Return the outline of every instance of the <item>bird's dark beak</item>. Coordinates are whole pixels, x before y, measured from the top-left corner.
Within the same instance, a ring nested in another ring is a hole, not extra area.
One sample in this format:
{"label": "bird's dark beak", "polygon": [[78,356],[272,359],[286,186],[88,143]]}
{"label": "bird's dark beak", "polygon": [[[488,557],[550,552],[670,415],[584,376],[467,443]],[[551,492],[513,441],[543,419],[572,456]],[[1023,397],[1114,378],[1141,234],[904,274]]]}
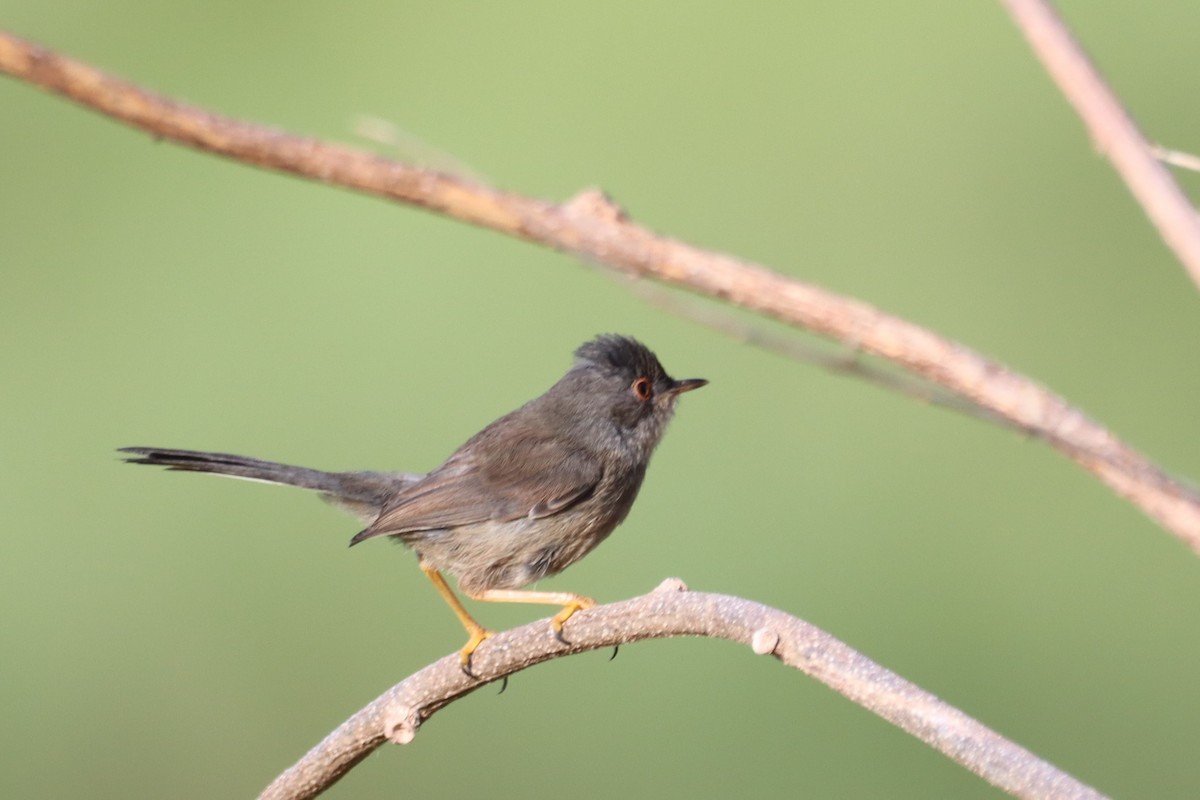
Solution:
{"label": "bird's dark beak", "polygon": [[700,388],[708,384],[708,381],[704,379],[685,379],[673,381],[668,391],[673,395],[677,395],[689,391]]}

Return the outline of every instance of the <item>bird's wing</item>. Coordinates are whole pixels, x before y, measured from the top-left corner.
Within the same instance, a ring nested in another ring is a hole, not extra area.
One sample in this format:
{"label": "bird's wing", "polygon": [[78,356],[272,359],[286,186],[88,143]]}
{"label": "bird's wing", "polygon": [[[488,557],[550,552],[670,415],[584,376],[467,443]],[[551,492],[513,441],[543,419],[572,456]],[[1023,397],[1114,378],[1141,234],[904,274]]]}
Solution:
{"label": "bird's wing", "polygon": [[539,518],[557,514],[590,495],[600,481],[603,470],[597,458],[564,440],[525,430],[516,436],[511,428],[500,442],[490,427],[458,451],[444,464],[419,482],[391,498],[372,525],[354,537],[352,544],[375,536],[404,534],[418,531],[463,526],[489,521],[511,521],[522,517]]}

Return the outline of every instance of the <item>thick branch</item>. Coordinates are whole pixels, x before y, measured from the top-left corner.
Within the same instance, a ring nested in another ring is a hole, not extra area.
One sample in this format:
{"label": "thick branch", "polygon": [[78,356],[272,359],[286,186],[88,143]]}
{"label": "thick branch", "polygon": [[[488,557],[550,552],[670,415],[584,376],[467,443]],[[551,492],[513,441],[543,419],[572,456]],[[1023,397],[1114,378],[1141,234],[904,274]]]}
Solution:
{"label": "thick branch", "polygon": [[563,647],[552,635],[547,619],[496,635],[477,650],[472,663],[482,682],[463,675],[456,654],[446,657],[401,682],[347,720],[267,788],[259,800],[295,800],[317,796],[388,739],[400,744],[411,741],[423,721],[450,703],[489,682],[553,658],[652,638],[703,636],[743,643],[761,655],[772,654],[785,664],[802,671],[935,748],[999,788],[1022,798],[1098,798],[1102,795],[924,691],[878,665],[816,627],[780,611],[736,597],[688,592],[678,579],[669,579],[648,595],[578,613],[568,622],[566,634],[572,644]]}
{"label": "thick branch", "polygon": [[1187,197],[1155,155],[1153,149],[1051,5],[1044,0],[1002,0],[1037,56],[1084,123],[1097,150],[1106,155],[1162,237],[1186,268],[1194,282],[1200,285],[1200,218]]}
{"label": "thick branch", "polygon": [[161,137],[249,163],[400,201],[607,264],[630,273],[678,285],[842,341],[890,360],[1045,439],[1200,552],[1200,498],[1111,433],[1038,384],[954,342],[862,303],[731,257],[706,251],[657,234],[631,221],[599,192],[585,192],[564,205],[552,204],[313,139],[307,139],[215,115],[155,95],[68,58],[0,32],[0,69]]}

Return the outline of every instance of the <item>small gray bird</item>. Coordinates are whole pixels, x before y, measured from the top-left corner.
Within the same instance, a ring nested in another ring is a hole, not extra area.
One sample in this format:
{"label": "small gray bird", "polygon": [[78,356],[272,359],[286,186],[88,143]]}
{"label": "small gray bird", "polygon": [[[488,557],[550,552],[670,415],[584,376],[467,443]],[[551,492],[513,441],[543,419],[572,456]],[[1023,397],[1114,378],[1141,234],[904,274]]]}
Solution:
{"label": "small gray bird", "polygon": [[571,593],[520,590],[526,585],[561,571],[597,547],[627,515],[640,489],[651,454],[664,434],[679,395],[708,383],[702,379],[673,380],[652,351],[630,337],[603,334],[577,348],[573,367],[545,393],[482,429],[428,475],[376,472],[327,472],[226,454],[142,447],[121,448],[138,456],[126,461],[301,487],[320,492],[327,500],[356,514],[369,526],[350,539],[352,545],[377,536],[389,536],[416,551],[421,567],[464,626],[470,638],[460,652],[460,663],[469,675],[471,654],[491,633],[469,614],[443,578],[443,572],[456,577],[461,591],[474,600],[561,605],[553,620],[554,633],[561,641],[563,624],[577,611],[596,605],[591,598]]}

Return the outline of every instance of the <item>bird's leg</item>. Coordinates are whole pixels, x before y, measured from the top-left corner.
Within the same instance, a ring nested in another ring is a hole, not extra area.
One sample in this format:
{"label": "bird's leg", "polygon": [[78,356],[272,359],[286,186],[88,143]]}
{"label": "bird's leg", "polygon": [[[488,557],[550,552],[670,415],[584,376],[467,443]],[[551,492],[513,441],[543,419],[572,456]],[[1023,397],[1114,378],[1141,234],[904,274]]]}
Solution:
{"label": "bird's leg", "polygon": [[459,652],[460,664],[464,673],[471,677],[476,677],[470,670],[471,655],[482,642],[494,634],[482,626],[472,617],[459,600],[438,570],[422,561],[419,566],[433,584],[439,593],[451,608],[469,635],[468,641]]}
{"label": "bird's leg", "polygon": [[487,589],[475,593],[467,592],[468,596],[479,601],[559,605],[563,608],[553,617],[552,624],[555,638],[564,644],[569,644],[562,636],[563,624],[577,611],[591,608],[596,605],[596,601],[586,596],[563,592],[547,592],[523,590],[509,590]]}

